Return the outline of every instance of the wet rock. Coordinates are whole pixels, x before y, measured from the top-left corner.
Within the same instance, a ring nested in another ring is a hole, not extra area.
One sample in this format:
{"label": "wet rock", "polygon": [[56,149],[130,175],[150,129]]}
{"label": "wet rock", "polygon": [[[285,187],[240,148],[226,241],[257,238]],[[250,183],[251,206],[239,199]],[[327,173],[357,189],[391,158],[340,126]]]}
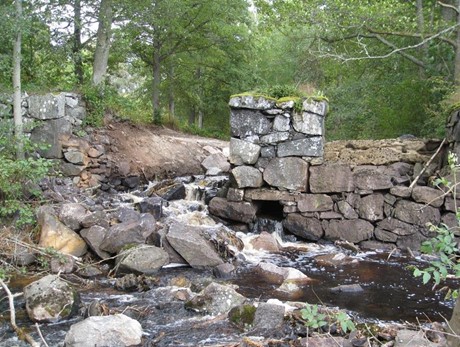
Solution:
{"label": "wet rock", "polygon": [[234,307],[230,310],[228,314],[228,318],[231,322],[239,327],[239,328],[244,329],[249,327],[253,325],[256,311],[256,307],[250,304],[245,304]]}
{"label": "wet rock", "polygon": [[444,192],[440,190],[429,187],[423,186],[415,186],[412,191],[412,199],[419,203],[428,204],[434,207],[441,207],[444,202],[444,195],[443,197]]}
{"label": "wet rock", "polygon": [[335,347],[340,346],[347,347],[351,347],[347,340],[346,341],[343,337],[339,337],[333,336],[335,337],[313,337],[303,338],[299,340],[299,346],[302,347]]}
{"label": "wet rock", "polygon": [[99,277],[107,273],[107,271],[104,271],[100,268],[96,266],[90,265],[84,265],[86,266],[80,268],[77,272],[78,275],[84,278],[92,278]]}
{"label": "wet rock", "polygon": [[150,214],[157,220],[161,218],[163,213],[163,199],[159,197],[149,197],[151,198],[146,198],[142,200],[139,204],[139,209],[141,213],[148,213]]}
{"label": "wet rock", "polygon": [[167,201],[171,201],[176,200],[185,199],[186,193],[185,187],[183,182],[175,180],[169,179],[155,184],[147,189],[146,194],[148,196],[156,195],[162,198]]}
{"label": "wet rock", "polygon": [[366,166],[364,167],[358,167],[354,169],[353,176],[355,184],[358,189],[367,190],[382,190],[389,189],[394,186],[391,181],[391,177],[383,172],[377,167],[370,167]]}
{"label": "wet rock", "polygon": [[352,293],[358,293],[363,291],[363,288],[358,284],[350,284],[348,285],[340,285],[336,287],[331,288],[330,290],[333,292]]}
{"label": "wet rock", "polygon": [[401,200],[396,203],[395,208],[394,214],[395,218],[407,223],[421,226],[425,226],[427,222],[435,225],[439,224],[441,218],[439,210],[433,207],[406,200]]}
{"label": "wet rock", "polygon": [[311,241],[316,241],[323,237],[324,232],[321,223],[318,219],[314,218],[308,218],[296,213],[291,213],[283,220],[283,225],[288,231],[297,236],[304,239]]}
{"label": "wet rock", "polygon": [[83,219],[84,219],[88,212],[86,208],[82,204],[76,203],[66,203],[61,206],[59,214],[59,219],[67,226],[71,229],[75,231],[79,231],[82,227],[81,223]]}
{"label": "wet rock", "polygon": [[139,245],[124,251],[122,255],[116,259],[116,264],[121,272],[134,272],[147,274],[147,275],[156,273],[158,270],[169,262],[169,258],[168,253],[159,247],[144,245]]}
{"label": "wet rock", "polygon": [[123,314],[105,316],[97,316],[89,317],[82,321],[71,326],[69,331],[66,335],[65,340],[65,346],[70,347],[104,346],[118,347],[133,346],[141,343],[142,335],[142,328],[139,322]]}
{"label": "wet rock", "polygon": [[421,244],[429,238],[423,235],[419,232],[416,233],[411,235],[398,237],[398,239],[396,243],[397,247],[401,249],[405,249],[410,248],[410,249],[415,251],[419,251]]}
{"label": "wet rock", "polygon": [[73,255],[79,257],[86,253],[87,249],[87,246],[85,242],[79,235],[59,221],[57,217],[54,214],[54,210],[49,206],[41,206],[37,212],[37,217],[40,228],[40,236],[39,245],[42,247],[51,247],[62,253]]}
{"label": "wet rock", "polygon": [[221,153],[216,153],[210,155],[204,159],[201,163],[202,167],[206,170],[206,174],[208,175],[210,174],[210,170],[215,169],[217,169],[214,173],[213,175],[218,175],[229,171],[230,169],[230,164],[225,156]]}
{"label": "wet rock", "polygon": [[320,255],[316,257],[315,256],[315,261],[321,266],[340,266],[353,263],[357,263],[358,262],[355,258],[350,257],[343,253],[339,253],[335,254],[330,254]]}
{"label": "wet rock", "polygon": [[384,203],[384,198],[382,194],[373,194],[366,196],[361,199],[358,204],[358,214],[360,218],[370,221],[375,221],[382,220],[384,217],[383,209]]}
{"label": "wet rock", "polygon": [[372,238],[373,234],[374,227],[370,222],[359,219],[353,220],[332,220],[328,222],[324,222],[324,220],[322,224],[325,232],[325,238],[332,240],[343,240],[348,241],[354,243],[358,243],[365,240]]}
{"label": "wet rock", "polygon": [[78,308],[79,300],[79,296],[75,289],[67,282],[54,275],[48,275],[28,285],[24,288],[24,296],[26,303],[26,310],[31,320],[38,322],[56,322],[63,319],[69,318]]}
{"label": "wet rock", "polygon": [[395,218],[391,218],[389,217],[377,223],[378,228],[388,231],[399,236],[402,236],[411,235],[417,232],[418,231],[418,227],[408,223],[403,222]]}
{"label": "wet rock", "polygon": [[277,252],[281,249],[278,243],[274,237],[269,233],[264,231],[259,235],[250,241],[250,243],[255,250],[263,250],[269,252]]}
{"label": "wet rock", "polygon": [[117,253],[125,246],[131,244],[144,244],[147,239],[155,230],[155,221],[152,215],[148,214],[143,214],[140,219],[136,221],[126,222],[116,224],[109,228],[106,235],[100,245],[100,249],[112,254]]}
{"label": "wet rock", "polygon": [[191,226],[176,222],[170,226],[169,231],[166,236],[167,239],[171,245],[192,267],[197,268],[213,267],[223,263],[222,259],[213,246],[203,235],[203,227]]}
{"label": "wet rock", "polygon": [[159,284],[159,279],[155,277],[143,275],[136,275],[132,273],[116,279],[114,286],[117,289],[123,291],[140,291],[138,292],[146,291]]}
{"label": "wet rock", "polygon": [[107,229],[103,227],[95,225],[89,228],[90,229],[85,229],[81,230],[80,235],[84,239],[91,249],[93,251],[102,259],[107,259],[111,257],[110,253],[103,251],[100,246],[107,234]]}
{"label": "wet rock", "polygon": [[213,269],[213,273],[216,278],[227,279],[229,279],[233,277],[236,269],[234,265],[230,263],[225,263],[217,266]]}
{"label": "wet rock", "polygon": [[294,157],[288,157],[286,158],[276,158],[272,159],[264,171],[263,178],[269,185],[279,188],[304,192],[307,190],[308,172],[309,165],[302,159]]}
{"label": "wet rock", "polygon": [[333,201],[331,197],[327,195],[323,194],[306,194],[301,196],[298,201],[297,205],[300,212],[313,212],[328,211],[332,210],[333,206]]}
{"label": "wet rock", "polygon": [[376,239],[385,242],[391,242],[393,243],[397,241],[398,239],[398,235],[389,231],[380,228],[376,228],[374,231],[374,235]]}
{"label": "wet rock", "polygon": [[256,188],[261,187],[263,183],[262,174],[259,170],[251,166],[238,166],[233,169],[231,173],[234,180],[238,188],[246,188],[251,187]]}
{"label": "wet rock", "polygon": [[360,247],[364,250],[383,251],[391,251],[396,248],[396,245],[394,244],[371,240],[369,241],[364,241],[360,243]]}
{"label": "wet rock", "polygon": [[254,328],[250,333],[256,334],[260,334],[266,337],[281,333],[281,327],[283,326],[285,310],[284,306],[265,303],[260,303],[256,310],[253,324]]}
{"label": "wet rock", "polygon": [[285,267],[280,267],[272,263],[260,262],[254,270],[263,280],[270,283],[283,285],[286,282],[291,283],[295,283],[300,284],[309,282],[311,279],[300,271],[293,268]]}
{"label": "wet rock", "polygon": [[259,145],[255,144],[235,138],[231,138],[230,143],[230,155],[229,159],[231,164],[237,165],[250,164],[255,164],[259,157],[261,152],[261,148]]}
{"label": "wet rock", "polygon": [[194,311],[213,315],[217,315],[227,313],[234,307],[243,304],[247,299],[236,291],[232,286],[217,284],[219,283],[212,283],[191,300],[185,304],[185,307]]}
{"label": "wet rock", "polygon": [[227,219],[233,220],[239,222],[245,223],[249,223],[253,221],[255,217],[257,212],[256,207],[252,204],[248,202],[232,202],[222,198],[215,197],[210,201],[209,208],[210,213],[216,216]]}
{"label": "wet rock", "polygon": [[337,163],[328,163],[317,166],[312,166],[310,169],[310,191],[313,193],[337,193],[353,191],[355,187],[352,172],[349,165]]}

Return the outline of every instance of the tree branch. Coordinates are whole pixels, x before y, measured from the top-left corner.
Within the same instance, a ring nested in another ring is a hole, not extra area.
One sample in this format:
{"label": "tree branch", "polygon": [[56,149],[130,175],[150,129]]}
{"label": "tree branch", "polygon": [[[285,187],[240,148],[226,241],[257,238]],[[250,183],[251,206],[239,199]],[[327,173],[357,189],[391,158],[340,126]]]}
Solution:
{"label": "tree branch", "polygon": [[[404,37],[417,38],[422,39],[422,38],[427,35],[418,34],[420,33],[400,32],[391,32],[381,31],[370,28],[366,28],[368,31],[374,34]],[[456,42],[453,40],[449,39],[445,37],[439,37],[439,41],[440,40],[447,43],[453,47],[456,48],[457,46]],[[432,36],[437,34],[432,34],[428,36]]]}
{"label": "tree branch", "polygon": [[453,10],[458,14],[460,14],[459,9],[456,7],[450,4],[447,4],[440,1],[437,1],[438,4],[443,7],[452,9]]}

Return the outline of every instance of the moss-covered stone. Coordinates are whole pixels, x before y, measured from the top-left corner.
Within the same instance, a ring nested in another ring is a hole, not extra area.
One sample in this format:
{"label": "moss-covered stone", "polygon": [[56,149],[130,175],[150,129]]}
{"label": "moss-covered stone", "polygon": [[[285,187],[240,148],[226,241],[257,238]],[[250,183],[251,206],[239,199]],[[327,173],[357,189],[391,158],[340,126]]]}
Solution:
{"label": "moss-covered stone", "polygon": [[228,315],[229,320],[236,325],[241,328],[246,328],[252,326],[255,318],[256,307],[250,304],[240,305],[235,307],[231,309]]}

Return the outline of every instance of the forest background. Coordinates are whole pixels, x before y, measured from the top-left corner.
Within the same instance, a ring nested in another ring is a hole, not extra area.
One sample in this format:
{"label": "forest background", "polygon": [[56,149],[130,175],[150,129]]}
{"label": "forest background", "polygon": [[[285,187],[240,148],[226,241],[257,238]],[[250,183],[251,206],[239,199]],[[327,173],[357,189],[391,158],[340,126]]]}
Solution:
{"label": "forest background", "polygon": [[292,0],[43,0],[0,1],[0,93],[13,93],[14,51],[20,37],[21,58],[20,73],[21,89],[28,94],[67,91],[77,91],[83,93],[91,112],[86,121],[88,125],[101,125],[104,112],[142,123],[155,122],[198,134],[225,138],[229,137],[229,111],[227,106],[230,95],[246,91],[253,91],[269,94],[281,89],[284,94],[301,93],[306,95],[325,96],[330,100],[330,111],[326,121],[326,140],[398,137],[406,133],[422,137],[443,137],[447,115],[460,99],[457,87],[460,83],[460,0],[388,0],[382,1]]}

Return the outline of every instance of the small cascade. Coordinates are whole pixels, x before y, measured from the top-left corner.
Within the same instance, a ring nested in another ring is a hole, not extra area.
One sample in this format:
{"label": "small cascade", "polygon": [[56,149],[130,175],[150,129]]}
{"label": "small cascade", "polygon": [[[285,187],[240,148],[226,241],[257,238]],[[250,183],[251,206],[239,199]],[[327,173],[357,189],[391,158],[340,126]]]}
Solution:
{"label": "small cascade", "polygon": [[192,201],[202,201],[207,204],[213,197],[215,197],[219,189],[220,189],[226,184],[228,180],[228,176],[196,176],[192,182],[185,184],[185,188],[186,192],[185,200]]}

